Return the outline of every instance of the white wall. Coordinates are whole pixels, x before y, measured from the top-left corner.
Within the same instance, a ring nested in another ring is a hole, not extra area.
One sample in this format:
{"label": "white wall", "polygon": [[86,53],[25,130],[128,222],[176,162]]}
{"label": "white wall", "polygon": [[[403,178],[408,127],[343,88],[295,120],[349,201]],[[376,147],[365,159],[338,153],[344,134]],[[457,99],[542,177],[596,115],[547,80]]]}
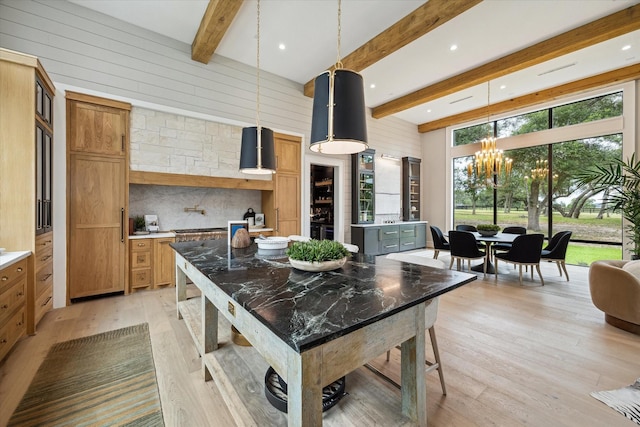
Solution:
{"label": "white wall", "polygon": [[[38,57],[57,88],[55,103],[54,192],[54,266],[54,307],[64,306],[66,299],[66,130],[64,88],[130,102],[135,106],[239,126],[255,125],[255,68],[215,55],[208,65],[190,61],[190,46],[63,0],[0,0],[0,47],[31,54]],[[310,133],[312,100],[302,95],[302,85],[263,71],[261,75],[261,124],[276,131],[301,136],[306,142]],[[370,148],[395,155],[421,157],[420,138],[416,126],[395,118],[375,119],[367,117]],[[344,184],[344,214],[345,241],[350,241],[351,195],[350,162],[348,156],[338,156],[346,165]],[[304,176],[301,184],[303,189],[309,189],[309,176]],[[307,207],[301,205],[301,212],[308,212]],[[308,149],[303,147],[303,162]]]}

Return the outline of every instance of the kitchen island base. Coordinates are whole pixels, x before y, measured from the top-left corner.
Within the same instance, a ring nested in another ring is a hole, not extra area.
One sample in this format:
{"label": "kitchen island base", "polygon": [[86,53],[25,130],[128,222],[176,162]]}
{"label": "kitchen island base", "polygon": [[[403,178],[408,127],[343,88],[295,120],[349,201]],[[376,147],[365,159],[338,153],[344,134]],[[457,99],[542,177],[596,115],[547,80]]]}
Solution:
{"label": "kitchen island base", "polygon": [[[426,425],[426,388],[423,364],[425,347],[424,304],[414,306],[343,336],[302,352],[296,352],[216,286],[209,279],[177,253],[176,258],[176,292],[178,317],[184,319],[202,360],[202,374],[206,381],[214,379],[239,425],[279,425],[300,426],[338,425]],[[361,366],[399,344],[403,347],[401,364],[403,389],[399,392],[363,370]],[[289,385],[289,414],[282,414],[271,406],[263,395],[264,373],[270,364]],[[322,384],[327,384],[346,375],[350,394],[323,417],[322,406]],[[252,343],[253,347],[241,347],[231,344],[230,327],[229,321]],[[187,299],[186,281],[187,275],[201,292],[201,297]]]}
{"label": "kitchen island base", "polygon": [[[212,373],[215,383],[238,425],[256,425],[287,426],[287,414],[280,412],[269,403],[264,394],[264,375],[269,365],[254,348],[234,345],[231,340],[230,324],[224,317],[220,317],[218,327],[218,349],[203,356],[202,361],[206,368],[202,375]],[[360,368],[346,375],[347,395],[337,405],[323,414],[323,425],[339,427],[373,425],[415,426],[411,420],[401,414],[401,392],[365,369]],[[202,297],[194,297],[180,303],[179,307],[192,338],[202,336],[201,318]],[[375,360],[376,366],[385,367],[385,357],[383,353]],[[196,345],[199,353],[202,346],[202,341],[198,337]],[[437,388],[438,384],[434,382],[432,387]],[[192,293],[198,293],[196,288]]]}

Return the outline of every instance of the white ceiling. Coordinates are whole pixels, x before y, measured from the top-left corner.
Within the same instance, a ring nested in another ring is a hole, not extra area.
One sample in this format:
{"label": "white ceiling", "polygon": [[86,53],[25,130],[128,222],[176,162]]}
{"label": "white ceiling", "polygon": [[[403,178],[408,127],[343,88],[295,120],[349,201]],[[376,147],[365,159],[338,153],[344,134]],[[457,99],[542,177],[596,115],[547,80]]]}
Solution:
{"label": "white ceiling", "polygon": [[[501,57],[589,22],[637,4],[640,0],[486,0],[461,15],[362,71],[365,81],[365,100],[368,106],[373,107]],[[261,69],[304,84],[337,61],[337,0],[261,0],[260,61]],[[491,81],[491,103],[497,102],[640,62],[640,30]],[[73,2],[191,45],[209,0],[68,0]],[[417,8],[424,0],[342,0],[341,53],[343,57]],[[245,0],[239,12],[217,50],[216,54],[256,66],[256,0]],[[399,118],[419,124],[487,105],[487,85],[483,84],[396,114]],[[458,50],[450,51],[451,44],[457,44]],[[287,47],[283,51],[278,47],[281,42]]]}

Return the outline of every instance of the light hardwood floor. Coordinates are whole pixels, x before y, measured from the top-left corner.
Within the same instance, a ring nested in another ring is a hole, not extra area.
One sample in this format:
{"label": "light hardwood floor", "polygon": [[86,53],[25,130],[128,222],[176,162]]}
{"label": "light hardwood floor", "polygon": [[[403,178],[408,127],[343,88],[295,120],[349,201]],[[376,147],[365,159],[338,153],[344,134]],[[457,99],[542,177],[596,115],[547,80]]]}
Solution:
{"label": "light hardwood floor", "polygon": [[[640,337],[604,324],[602,313],[592,305],[587,284],[587,267],[568,266],[571,283],[559,277],[555,264],[542,263],[546,286],[541,287],[538,279],[525,278],[524,286],[519,286],[517,271],[505,267],[496,284],[492,275],[451,292],[441,298],[436,329],[448,392],[448,396],[442,396],[437,374],[432,372],[427,378],[428,422],[430,426],[631,426],[636,425],[590,396],[588,392],[624,387],[640,376]],[[99,299],[48,312],[39,326],[37,335],[23,339],[0,365],[0,426],[6,424],[50,346],[55,343],[143,322],[149,323],[163,412],[167,426],[239,426],[235,412],[265,410],[265,425],[283,424],[284,418],[269,406],[263,396],[264,362],[252,348],[238,348],[236,362],[252,372],[236,380],[248,397],[245,403],[227,400],[221,391],[233,377],[223,377],[206,382],[202,379],[200,361],[183,321],[176,319],[174,288]],[[347,377],[347,396],[324,416],[326,425],[405,425],[406,421],[386,412],[399,411],[400,393],[362,367]],[[399,355],[395,350],[388,365],[382,356],[373,363],[393,376],[399,373]],[[379,400],[380,404],[367,403],[370,394]],[[448,265],[449,257],[445,254],[440,256]]]}

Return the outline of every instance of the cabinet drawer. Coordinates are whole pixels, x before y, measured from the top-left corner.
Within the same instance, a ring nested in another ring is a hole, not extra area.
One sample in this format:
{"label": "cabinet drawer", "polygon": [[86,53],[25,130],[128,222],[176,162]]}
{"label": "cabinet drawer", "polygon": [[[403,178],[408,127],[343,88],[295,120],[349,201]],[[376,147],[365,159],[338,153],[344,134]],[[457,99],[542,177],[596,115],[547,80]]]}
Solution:
{"label": "cabinet drawer", "polygon": [[143,251],[150,251],[152,247],[153,241],[152,243],[152,239],[133,239],[129,241],[131,242],[130,247],[132,252]]}
{"label": "cabinet drawer", "polygon": [[26,333],[25,311],[24,308],[11,317],[9,321],[3,324],[0,324],[0,359],[1,361],[4,357],[18,340]]}
{"label": "cabinet drawer", "polygon": [[399,227],[397,226],[384,226],[379,229],[379,241],[388,240],[397,240],[399,237]]}
{"label": "cabinet drawer", "polygon": [[400,225],[399,232],[400,230],[400,238],[415,237],[416,235],[416,226],[414,225]]}
{"label": "cabinet drawer", "polygon": [[378,246],[378,250],[379,254],[385,254],[399,251],[399,241],[397,238],[396,240],[392,240],[380,241]]}
{"label": "cabinet drawer", "polygon": [[144,268],[151,267],[151,251],[146,251],[144,252],[132,252],[131,257],[131,268],[133,269],[140,268]]}
{"label": "cabinet drawer", "polygon": [[35,294],[36,298],[42,294],[45,289],[53,284],[53,262],[48,262],[41,266],[37,271],[35,279]]}
{"label": "cabinet drawer", "polygon": [[402,251],[408,250],[417,248],[416,247],[416,240],[413,236],[408,238],[402,239],[400,241],[400,246],[399,250]]}
{"label": "cabinet drawer", "polygon": [[26,276],[13,284],[7,291],[0,294],[0,323],[4,321],[19,307],[24,307],[26,299]]}
{"label": "cabinet drawer", "polygon": [[0,293],[2,293],[10,287],[15,281],[24,276],[26,276],[27,263],[27,259],[23,259],[1,270],[0,271]]}
{"label": "cabinet drawer", "polygon": [[40,248],[36,246],[35,261],[35,267],[36,271],[40,268],[47,263],[52,263],[53,250],[52,246],[48,245],[50,246]]}
{"label": "cabinet drawer", "polygon": [[37,325],[46,312],[52,308],[53,304],[53,297],[52,299],[53,291],[53,287],[51,286],[45,289],[44,289],[41,295],[37,297],[35,305],[35,324]]}
{"label": "cabinet drawer", "polygon": [[152,272],[150,267],[145,269],[139,269],[131,271],[131,288],[150,287],[152,282]]}
{"label": "cabinet drawer", "polygon": [[52,248],[53,242],[53,232],[48,232],[50,233],[42,234],[36,237],[36,261],[38,258],[38,254],[42,251],[48,248]]}

